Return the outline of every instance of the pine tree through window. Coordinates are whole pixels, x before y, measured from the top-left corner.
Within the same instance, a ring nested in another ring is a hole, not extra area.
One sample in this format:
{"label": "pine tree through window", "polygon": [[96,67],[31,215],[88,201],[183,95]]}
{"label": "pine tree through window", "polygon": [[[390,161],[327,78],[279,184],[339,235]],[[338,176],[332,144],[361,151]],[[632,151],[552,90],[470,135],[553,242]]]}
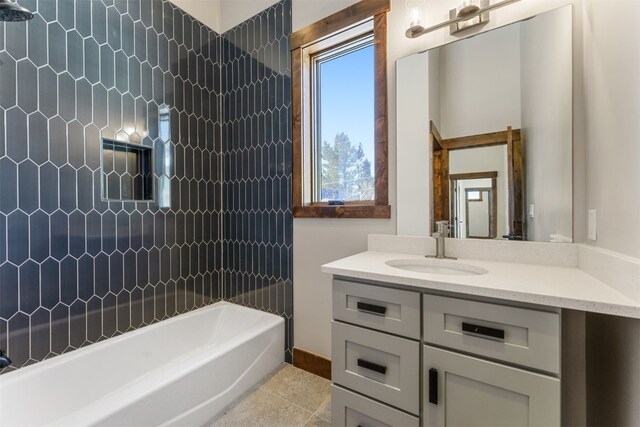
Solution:
{"label": "pine tree through window", "polygon": [[373,201],[375,194],[375,183],[372,165],[374,158],[374,63],[373,34],[369,34],[348,42],[312,57],[312,97],[314,122],[312,126],[315,130],[313,141],[316,157],[314,174],[315,190],[315,201],[325,202],[330,200],[349,201]]}

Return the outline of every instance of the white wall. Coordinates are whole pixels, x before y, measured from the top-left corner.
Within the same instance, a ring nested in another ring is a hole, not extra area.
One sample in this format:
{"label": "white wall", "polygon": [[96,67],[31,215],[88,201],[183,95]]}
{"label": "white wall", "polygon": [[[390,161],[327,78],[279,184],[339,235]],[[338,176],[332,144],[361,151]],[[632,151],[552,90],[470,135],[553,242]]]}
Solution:
{"label": "white wall", "polygon": [[[250,18],[279,1],[280,0],[169,0],[180,8],[205,24],[218,33],[221,34]],[[330,0],[328,3],[334,2]]]}
{"label": "white wall", "polygon": [[[439,124],[438,118],[432,116],[439,112],[439,103],[433,95],[432,87],[439,87],[435,78],[439,67],[429,51],[421,54],[410,56],[404,59],[402,65],[395,68],[398,74],[396,87],[398,100],[397,109],[397,139],[403,142],[403,150],[397,151],[397,164],[411,173],[398,175],[397,196],[397,205],[411,207],[397,210],[397,235],[430,235],[430,228],[432,177],[432,150],[428,140],[430,130],[429,117]],[[403,83],[408,81],[415,82],[411,86]],[[424,77],[428,75],[429,80]]]}
{"label": "white wall", "polygon": [[[584,84],[586,159],[586,208],[597,209],[598,225],[597,241],[588,243],[640,259],[640,27],[637,20],[640,15],[640,2],[634,0],[598,1],[585,1],[583,20],[584,30]],[[640,426],[640,406],[637,401],[640,394],[640,321],[609,316],[587,315],[587,342],[588,423],[594,425]]]}
{"label": "white wall", "polygon": [[219,32],[223,33],[255,15],[274,4],[278,2],[278,0],[215,0],[220,2],[220,9],[221,17],[220,21]]}
{"label": "white wall", "polygon": [[483,147],[479,148],[449,151],[449,174],[456,174],[477,172],[498,171],[498,176],[496,180],[497,190],[497,238],[501,238],[502,235],[509,234],[508,211],[507,158],[506,145],[501,146]]}
{"label": "white wall", "polygon": [[[429,112],[428,116],[434,123],[439,130],[442,126],[441,121],[441,97],[442,97],[440,88],[441,72],[440,49],[433,49],[426,52],[414,56],[424,55],[428,55],[428,88]],[[402,81],[398,75],[398,84]],[[406,58],[406,60],[413,57],[413,55]],[[400,108],[400,103],[398,100],[398,105]],[[401,63],[400,59],[397,64]],[[398,99],[400,99],[400,95],[398,95]]]}
{"label": "white wall", "polygon": [[444,139],[499,131],[511,126],[515,129],[520,128],[520,25],[512,25],[498,31],[494,31],[466,40],[462,43],[453,43],[439,49],[440,77],[440,133]]}
{"label": "white wall", "polygon": [[220,5],[220,0],[169,0],[174,4],[215,31],[220,33],[220,20],[221,12]]}
{"label": "white wall", "polygon": [[527,217],[528,239],[535,241],[549,241],[551,233],[572,237],[572,146],[566,142],[572,140],[572,33],[565,23],[571,22],[572,12],[570,8],[562,8],[536,17],[523,23],[521,27],[522,117],[522,127],[525,146],[526,170],[526,209],[528,213],[530,203],[536,207],[534,219]]}
{"label": "white wall", "polygon": [[597,241],[587,243],[635,257],[640,259],[640,29],[638,18],[640,14],[640,2],[633,0],[599,1],[585,2],[584,31],[584,79],[586,114],[587,174],[587,209],[597,209],[598,226]]}

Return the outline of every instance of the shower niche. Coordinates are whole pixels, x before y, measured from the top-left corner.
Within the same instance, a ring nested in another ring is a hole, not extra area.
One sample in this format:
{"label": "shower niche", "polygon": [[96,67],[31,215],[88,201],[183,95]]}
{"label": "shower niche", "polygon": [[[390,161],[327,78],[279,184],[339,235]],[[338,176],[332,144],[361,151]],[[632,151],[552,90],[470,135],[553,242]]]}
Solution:
{"label": "shower niche", "polygon": [[108,201],[153,201],[153,149],[142,145],[106,139],[102,139],[102,199]]}

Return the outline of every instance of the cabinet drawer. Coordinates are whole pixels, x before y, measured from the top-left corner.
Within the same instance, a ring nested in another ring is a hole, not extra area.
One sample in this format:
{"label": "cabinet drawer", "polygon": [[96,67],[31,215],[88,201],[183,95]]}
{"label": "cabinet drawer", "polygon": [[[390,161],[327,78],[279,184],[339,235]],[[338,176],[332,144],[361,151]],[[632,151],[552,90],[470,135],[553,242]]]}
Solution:
{"label": "cabinet drawer", "polygon": [[419,414],[419,354],[420,348],[417,342],[337,322],[332,322],[332,379],[335,383],[389,404],[414,414]]}
{"label": "cabinet drawer", "polygon": [[431,343],[544,371],[558,374],[560,367],[560,323],[558,314],[534,310],[432,295],[424,295],[423,305],[424,313],[424,341]]}
{"label": "cabinet drawer", "polygon": [[394,334],[416,339],[420,339],[420,293],[357,283],[334,279],[333,284],[333,318],[339,320]]}
{"label": "cabinet drawer", "polygon": [[358,427],[362,426],[373,427],[387,427],[391,426],[404,427],[419,427],[419,419],[415,417],[373,400],[355,393],[333,385],[331,395],[332,427]]}
{"label": "cabinet drawer", "polygon": [[524,426],[538,426],[551,427],[560,425],[560,380],[552,377],[432,347],[425,345],[423,370],[424,382],[424,426],[468,426],[472,425],[501,427]]}

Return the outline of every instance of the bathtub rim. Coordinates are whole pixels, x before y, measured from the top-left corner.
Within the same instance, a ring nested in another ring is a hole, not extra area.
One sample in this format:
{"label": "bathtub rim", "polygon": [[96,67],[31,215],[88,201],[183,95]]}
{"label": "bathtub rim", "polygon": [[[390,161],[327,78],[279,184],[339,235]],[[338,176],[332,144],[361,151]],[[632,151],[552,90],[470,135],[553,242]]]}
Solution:
{"label": "bathtub rim", "polygon": [[220,301],[165,319],[161,320],[149,325],[142,326],[132,331],[128,331],[113,337],[106,338],[98,342],[87,345],[49,358],[35,363],[31,365],[15,369],[4,374],[0,375],[0,390],[5,387],[9,386],[13,383],[37,374],[42,371],[54,368],[76,358],[81,357],[100,350],[104,347],[115,344],[117,342],[125,340],[132,339],[138,335],[149,331],[153,328],[156,328],[180,321],[187,317],[191,317],[206,311],[229,307],[243,311],[248,310],[256,312],[267,320],[259,322],[249,331],[245,331],[241,336],[248,340],[255,337],[266,330],[285,322],[284,318],[275,314],[226,301]]}

